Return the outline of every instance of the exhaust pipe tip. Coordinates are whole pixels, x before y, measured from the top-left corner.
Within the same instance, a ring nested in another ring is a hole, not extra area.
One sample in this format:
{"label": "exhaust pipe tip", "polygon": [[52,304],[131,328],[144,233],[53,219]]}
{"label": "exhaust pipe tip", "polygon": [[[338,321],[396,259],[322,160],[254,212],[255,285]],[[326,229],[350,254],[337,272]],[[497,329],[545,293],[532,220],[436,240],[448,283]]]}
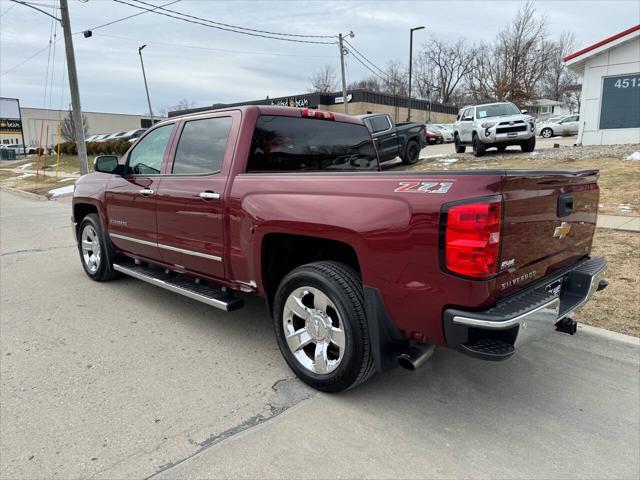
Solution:
{"label": "exhaust pipe tip", "polygon": [[401,367],[411,371],[414,371],[421,367],[432,355],[435,350],[435,346],[432,344],[417,344],[410,347],[407,351],[400,354],[397,356],[398,363]]}

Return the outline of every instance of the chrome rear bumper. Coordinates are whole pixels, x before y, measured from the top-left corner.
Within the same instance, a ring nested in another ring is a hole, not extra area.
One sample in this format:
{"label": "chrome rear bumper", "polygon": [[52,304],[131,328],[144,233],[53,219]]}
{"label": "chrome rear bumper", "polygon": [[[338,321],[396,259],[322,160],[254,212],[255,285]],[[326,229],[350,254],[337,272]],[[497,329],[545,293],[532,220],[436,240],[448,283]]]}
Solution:
{"label": "chrome rear bumper", "polygon": [[[472,346],[481,343],[485,346],[494,341],[504,347],[504,357],[507,358],[513,354],[515,348],[527,342],[542,338],[553,332],[556,324],[563,319],[570,316],[593,296],[595,292],[606,286],[605,276],[607,263],[603,257],[593,257],[580,262],[561,274],[548,277],[542,282],[500,302],[494,308],[481,312],[471,312],[455,309],[447,309],[444,314],[445,335],[448,345],[468,353]],[[548,287],[559,282],[561,286],[559,294],[548,291]],[[474,355],[483,359],[482,353]]]}

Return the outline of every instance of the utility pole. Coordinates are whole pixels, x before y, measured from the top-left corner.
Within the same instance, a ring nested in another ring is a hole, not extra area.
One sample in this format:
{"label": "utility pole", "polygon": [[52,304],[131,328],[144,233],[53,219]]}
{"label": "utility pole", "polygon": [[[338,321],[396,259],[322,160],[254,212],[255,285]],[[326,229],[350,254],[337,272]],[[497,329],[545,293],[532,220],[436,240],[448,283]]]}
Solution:
{"label": "utility pole", "polygon": [[[344,112],[346,114],[348,114],[348,105],[347,92],[345,71],[345,67],[344,56],[345,50],[343,42],[344,37],[342,33],[339,33],[338,37],[339,41],[338,44],[340,52],[341,71],[343,96]],[[348,35],[351,39],[355,36],[352,31]]]}
{"label": "utility pole", "polygon": [[150,98],[144,66],[142,54],[142,50],[148,45],[144,44],[138,48],[142,70],[145,87],[148,104],[149,112],[151,119],[151,127],[154,123],[154,118]]}
{"label": "utility pole", "polygon": [[88,174],[88,165],[85,138],[78,83],[75,58],[67,0],[60,0],[61,25],[63,29],[69,81],[72,104],[72,117],[74,125],[81,175]]}
{"label": "utility pole", "polygon": [[409,92],[408,110],[407,121],[410,122],[411,120],[411,114],[412,92],[412,57],[413,35],[413,31],[420,30],[425,28],[424,26],[420,26],[416,27],[410,29],[410,44],[409,67],[409,86],[408,84]]}

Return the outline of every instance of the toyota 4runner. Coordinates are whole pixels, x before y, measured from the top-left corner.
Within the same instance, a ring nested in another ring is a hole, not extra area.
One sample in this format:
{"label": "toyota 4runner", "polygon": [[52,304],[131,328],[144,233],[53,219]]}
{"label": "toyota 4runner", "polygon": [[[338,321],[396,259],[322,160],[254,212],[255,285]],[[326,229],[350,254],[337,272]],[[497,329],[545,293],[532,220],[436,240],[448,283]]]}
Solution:
{"label": "toyota 4runner", "polygon": [[527,114],[526,110],[521,111],[511,102],[501,102],[467,107],[460,110],[454,126],[454,139],[456,153],[464,153],[467,146],[472,146],[474,157],[483,156],[487,149],[494,147],[501,152],[511,145],[519,145],[523,152],[532,152],[535,147],[535,119]]}

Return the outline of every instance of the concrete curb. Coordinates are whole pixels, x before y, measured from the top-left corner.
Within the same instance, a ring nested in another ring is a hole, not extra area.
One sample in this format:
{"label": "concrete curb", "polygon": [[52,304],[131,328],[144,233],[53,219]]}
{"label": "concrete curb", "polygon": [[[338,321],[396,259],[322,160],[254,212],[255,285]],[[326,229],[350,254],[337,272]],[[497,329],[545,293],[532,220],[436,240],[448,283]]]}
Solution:
{"label": "concrete curb", "polygon": [[8,192],[16,194],[30,199],[42,201],[47,201],[49,200],[46,196],[33,193],[10,187],[4,185],[0,185],[0,189],[4,190]]}
{"label": "concrete curb", "polygon": [[615,341],[640,347],[640,338],[608,330],[598,327],[578,323],[578,332],[582,332],[595,335],[604,337]]}

